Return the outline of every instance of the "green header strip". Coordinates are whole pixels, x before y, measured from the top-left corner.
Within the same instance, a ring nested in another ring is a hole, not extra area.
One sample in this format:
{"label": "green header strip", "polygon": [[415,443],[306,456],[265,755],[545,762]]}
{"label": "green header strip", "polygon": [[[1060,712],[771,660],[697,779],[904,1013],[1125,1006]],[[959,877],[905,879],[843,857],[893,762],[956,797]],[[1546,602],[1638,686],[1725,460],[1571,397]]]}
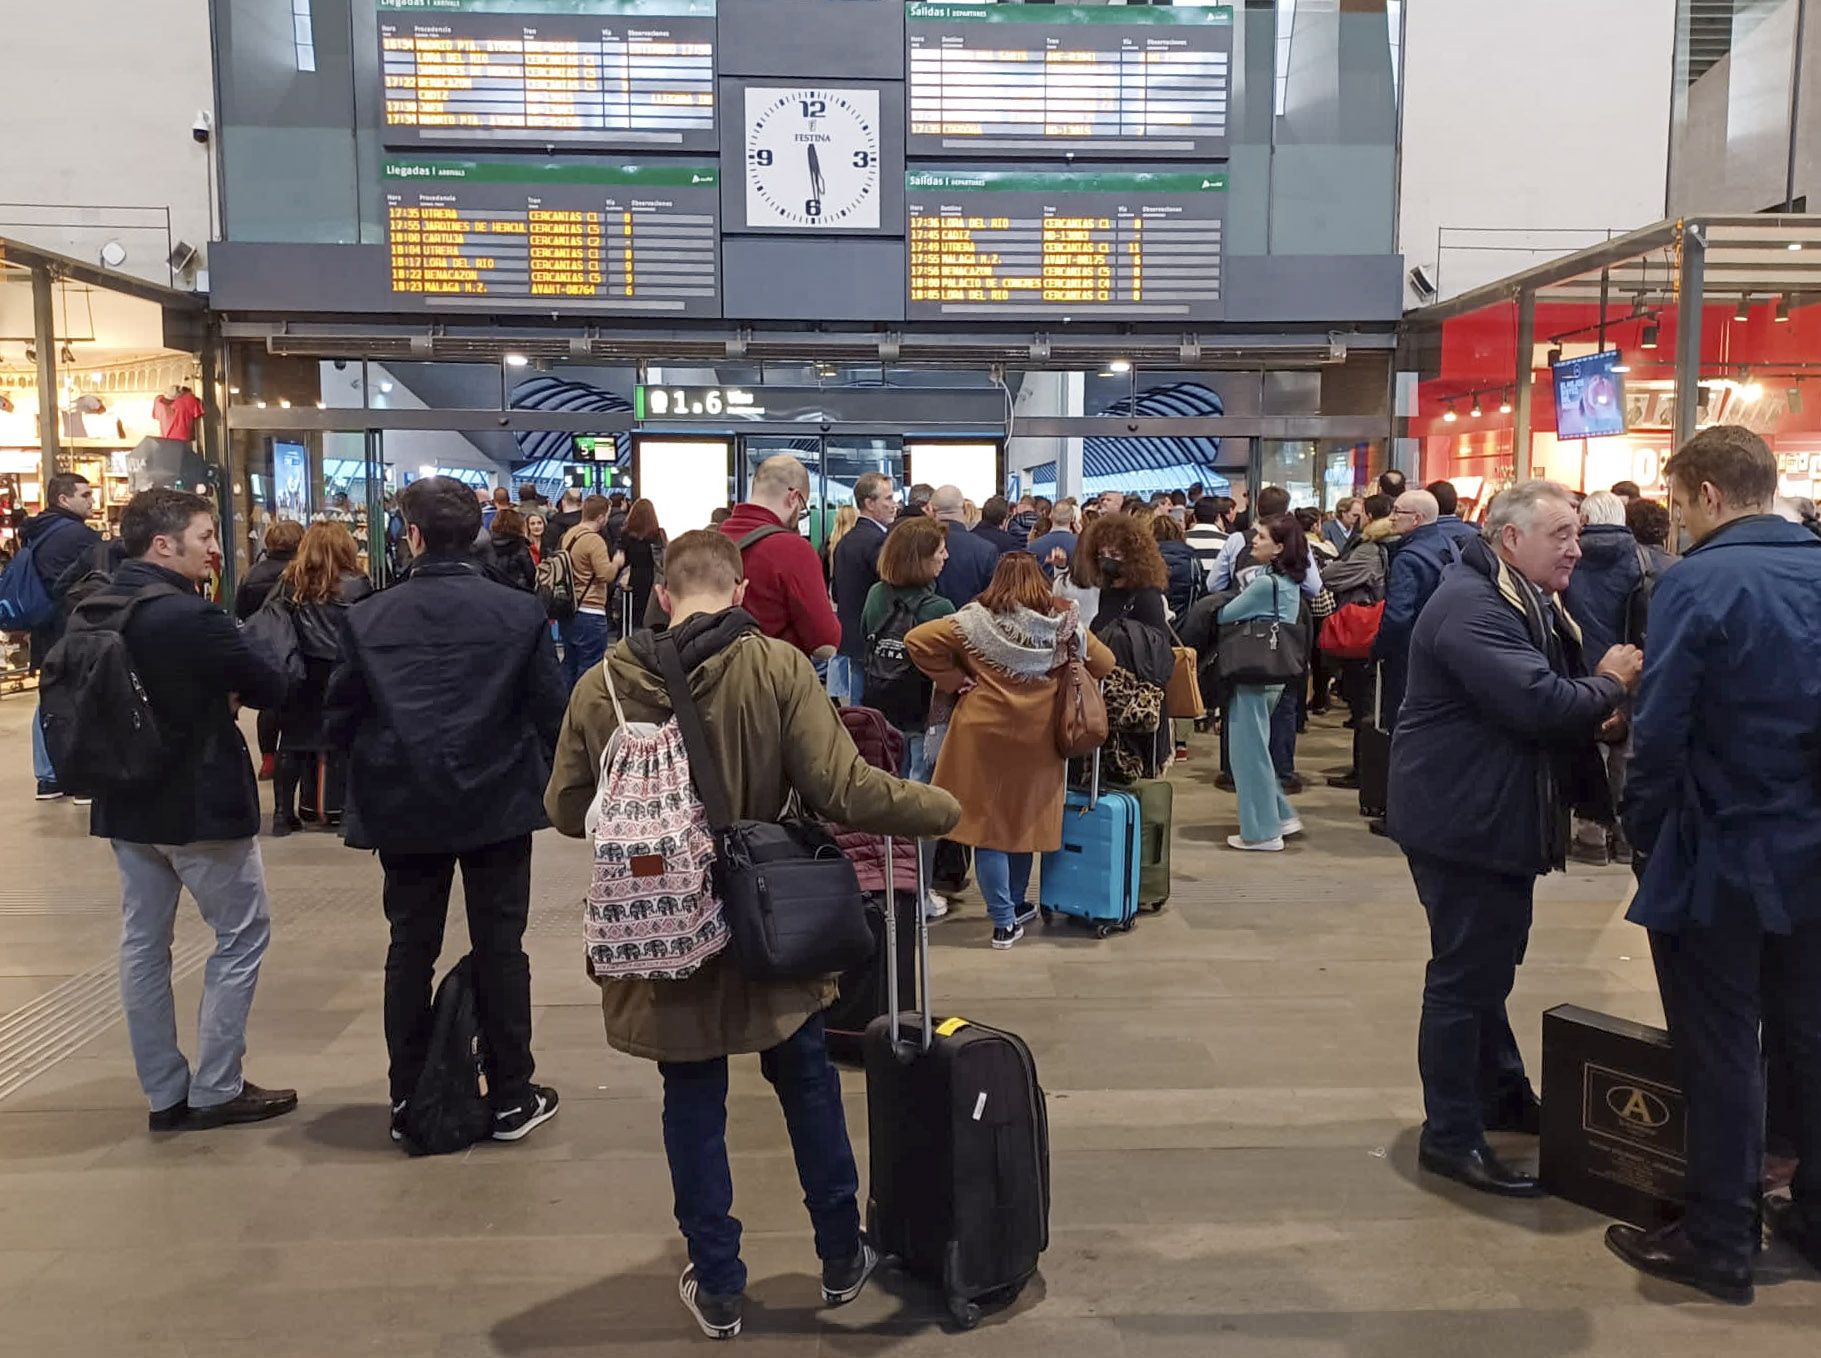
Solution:
{"label": "green header strip", "polygon": [[1150,26],[1232,26],[1234,18],[1233,6],[1217,6],[1186,9],[1097,5],[1061,5],[929,3],[919,0],[906,6],[906,18],[912,22],[1007,24],[1019,23],[1054,27],[1085,24],[1098,24],[1137,27]]}
{"label": "green header strip", "polygon": [[390,182],[457,183],[461,182],[566,185],[622,185],[640,187],[718,187],[718,163],[709,161],[630,165],[622,164],[555,164],[532,161],[493,162],[389,157],[383,162],[382,177]]}
{"label": "green header strip", "polygon": [[1229,184],[1226,172],[1190,173],[1179,172],[1083,173],[1052,173],[1009,171],[952,172],[914,171],[906,173],[906,192],[925,190],[1021,192],[1141,192],[1178,193],[1225,192]]}
{"label": "green header strip", "polygon": [[607,15],[661,16],[668,17],[693,16],[712,17],[716,12],[716,0],[378,0],[377,11],[382,14],[389,12],[430,13],[497,13],[528,21],[544,16]]}

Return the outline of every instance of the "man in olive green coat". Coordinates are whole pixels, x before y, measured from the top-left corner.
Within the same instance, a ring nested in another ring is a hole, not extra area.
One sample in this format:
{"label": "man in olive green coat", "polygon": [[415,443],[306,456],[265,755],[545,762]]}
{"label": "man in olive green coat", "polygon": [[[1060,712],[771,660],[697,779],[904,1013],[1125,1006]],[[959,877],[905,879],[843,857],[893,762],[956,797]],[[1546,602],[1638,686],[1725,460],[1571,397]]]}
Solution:
{"label": "man in olive green coat", "polygon": [[[859,1233],[858,1176],[845,1124],[838,1077],[827,1057],[822,1012],[835,994],[832,980],[767,984],[747,982],[724,953],[684,980],[608,980],[600,983],[607,1040],[618,1050],[657,1062],[664,1081],[664,1136],[677,1217],[691,1256],[678,1292],[698,1324],[710,1338],[730,1338],[740,1330],[746,1273],[739,1256],[740,1223],[731,1216],[732,1185],[725,1141],[727,1056],[756,1052],[784,1110],[822,1265],[824,1300],[838,1306],[860,1294],[878,1259]],[[776,819],[794,791],[809,811],[859,830],[907,837],[942,835],[959,820],[960,805],[945,791],[891,777],[863,761],[801,650],[764,636],[740,606],[745,590],[738,549],[720,533],[701,531],[681,535],[667,550],[661,597],[737,819]],[[616,717],[601,666],[595,666],[575,686],[559,740],[545,807],[560,832],[581,837]],[[662,723],[672,715],[651,632],[645,630],[616,646],[606,660],[627,721]]]}

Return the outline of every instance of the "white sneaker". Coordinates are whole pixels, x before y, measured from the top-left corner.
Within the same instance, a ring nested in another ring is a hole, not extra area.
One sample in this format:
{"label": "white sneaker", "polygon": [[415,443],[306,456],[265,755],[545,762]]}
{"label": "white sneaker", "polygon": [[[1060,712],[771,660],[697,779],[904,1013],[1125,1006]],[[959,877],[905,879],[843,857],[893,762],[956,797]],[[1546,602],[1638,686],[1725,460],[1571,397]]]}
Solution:
{"label": "white sneaker", "polygon": [[942,918],[950,912],[950,902],[943,897],[932,892],[928,892],[925,897],[924,906],[924,918],[929,921],[934,921]]}
{"label": "white sneaker", "polygon": [[1228,837],[1227,844],[1229,848],[1245,851],[1272,852],[1282,852],[1285,846],[1282,836],[1256,842],[1248,842],[1241,836],[1236,834]]}
{"label": "white sneaker", "polygon": [[1304,825],[1299,817],[1292,817],[1283,821],[1280,832],[1281,836],[1286,838],[1304,832]]}

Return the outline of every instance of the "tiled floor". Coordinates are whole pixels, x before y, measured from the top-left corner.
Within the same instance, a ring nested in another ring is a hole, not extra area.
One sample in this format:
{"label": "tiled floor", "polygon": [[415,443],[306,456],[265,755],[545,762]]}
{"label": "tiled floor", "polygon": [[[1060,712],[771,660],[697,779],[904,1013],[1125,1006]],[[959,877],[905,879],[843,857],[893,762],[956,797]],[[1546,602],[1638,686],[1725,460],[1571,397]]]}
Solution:
{"label": "tiled floor", "polygon": [[[895,1278],[839,1314],[817,1311],[811,1247],[780,1117],[751,1059],[737,1063],[729,1130],[753,1284],[745,1351],[783,1355],[913,1355],[959,1351],[1052,1358],[1614,1354],[1812,1356],[1821,1330],[1821,1282],[1773,1251],[1755,1310],[1734,1312],[1637,1279],[1603,1251],[1598,1218],[1565,1204],[1492,1204],[1422,1180],[1415,1168],[1414,1028],[1425,949],[1421,915],[1395,850],[1366,834],[1347,797],[1322,789],[1299,799],[1309,835],[1283,856],[1235,855],[1218,846],[1234,827],[1232,797],[1213,792],[1211,749],[1177,772],[1176,895],[1167,911],[1104,943],[1067,929],[1039,933],[1007,955],[991,952],[977,899],[935,930],[938,1007],[1020,1030],[1036,1049],[1054,1125],[1054,1237],[1041,1276],[1015,1308],[957,1340],[927,1293]],[[384,933],[374,861],[313,833],[266,846],[278,925],[253,1019],[249,1073],[303,1091],[297,1114],[266,1126],[151,1140],[116,1014],[111,953],[117,899],[110,856],[71,805],[32,803],[25,735],[29,699],[0,703],[0,1354],[158,1358],[625,1354],[648,1358],[696,1349],[672,1290],[683,1255],[671,1221],[653,1068],[608,1051],[574,942],[584,851],[547,833],[537,847],[532,951],[539,1070],[564,1093],[562,1115],[523,1144],[439,1160],[407,1161],[386,1142],[380,1002]],[[1534,1066],[1541,1010],[1565,999],[1654,1022],[1659,1014],[1641,936],[1619,917],[1625,874],[1582,869],[1546,881],[1512,1016]],[[183,1009],[193,1013],[202,935],[191,919],[178,937]],[[1306,772],[1336,764],[1344,734],[1330,724],[1304,740]],[[864,1129],[864,1088],[848,1075],[850,1126]]]}

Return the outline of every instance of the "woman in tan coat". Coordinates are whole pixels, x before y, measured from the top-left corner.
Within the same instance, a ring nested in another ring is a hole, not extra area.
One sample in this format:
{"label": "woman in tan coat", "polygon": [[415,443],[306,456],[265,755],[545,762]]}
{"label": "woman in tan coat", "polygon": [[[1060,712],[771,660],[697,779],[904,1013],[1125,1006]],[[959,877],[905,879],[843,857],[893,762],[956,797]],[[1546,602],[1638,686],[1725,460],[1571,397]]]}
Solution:
{"label": "woman in tan coat", "polygon": [[975,847],[976,872],[994,924],[993,948],[1010,949],[1023,935],[1023,922],[1033,913],[1025,902],[1034,854],[1060,848],[1065,789],[1065,762],[1055,749],[1053,735],[1058,670],[1081,646],[1088,671],[1098,680],[1114,669],[1113,653],[1084,629],[1074,603],[1057,597],[1035,558],[1026,551],[1002,555],[989,588],[954,615],[917,626],[905,639],[913,662],[957,703],[933,773],[933,785],[952,792],[963,806],[961,819],[948,838]]}

